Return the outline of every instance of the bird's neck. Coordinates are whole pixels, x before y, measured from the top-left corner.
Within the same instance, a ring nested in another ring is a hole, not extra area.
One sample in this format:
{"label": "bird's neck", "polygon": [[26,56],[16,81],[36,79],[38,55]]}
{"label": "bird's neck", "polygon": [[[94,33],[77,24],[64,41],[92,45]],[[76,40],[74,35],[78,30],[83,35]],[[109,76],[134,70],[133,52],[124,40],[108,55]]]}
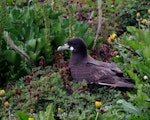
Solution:
{"label": "bird's neck", "polygon": [[78,56],[82,58],[86,57],[87,56],[87,52],[86,48],[82,48],[82,49],[75,50],[72,52],[72,56]]}
{"label": "bird's neck", "polygon": [[71,59],[72,64],[76,65],[81,63],[85,61],[84,60],[87,58],[87,54],[83,54],[85,55],[81,54],[73,53]]}

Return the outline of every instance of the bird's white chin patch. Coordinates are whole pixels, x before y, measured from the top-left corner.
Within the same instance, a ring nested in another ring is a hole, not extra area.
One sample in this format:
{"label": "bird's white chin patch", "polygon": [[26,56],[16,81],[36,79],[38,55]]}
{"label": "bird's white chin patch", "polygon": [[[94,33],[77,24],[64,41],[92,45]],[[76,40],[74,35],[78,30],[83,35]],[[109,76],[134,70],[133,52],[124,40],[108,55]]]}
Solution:
{"label": "bird's white chin patch", "polygon": [[74,50],[74,47],[71,46],[69,49],[72,51]]}

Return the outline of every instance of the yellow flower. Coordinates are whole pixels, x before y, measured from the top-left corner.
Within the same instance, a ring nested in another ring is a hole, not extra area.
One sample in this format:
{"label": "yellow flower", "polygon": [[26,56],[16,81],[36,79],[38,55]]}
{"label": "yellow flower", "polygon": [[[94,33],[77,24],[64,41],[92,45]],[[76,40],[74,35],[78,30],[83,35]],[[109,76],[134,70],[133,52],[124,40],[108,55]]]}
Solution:
{"label": "yellow flower", "polygon": [[150,14],[150,7],[148,10],[148,14]]}
{"label": "yellow flower", "polygon": [[4,101],[4,106],[8,106],[9,104],[7,100],[5,103]]}
{"label": "yellow flower", "polygon": [[145,20],[144,18],[141,22],[144,24],[148,23],[147,22],[146,18]]}
{"label": "yellow flower", "polygon": [[140,13],[138,12],[136,15],[137,19],[138,18],[140,17]]}
{"label": "yellow flower", "polygon": [[113,42],[111,41],[117,37],[116,33],[114,33],[111,35],[110,36],[107,41],[108,43]]}
{"label": "yellow flower", "polygon": [[0,96],[4,95],[5,94],[5,90],[0,90]]}
{"label": "yellow flower", "polygon": [[59,112],[63,109],[60,108],[58,108],[58,112]]}
{"label": "yellow flower", "polygon": [[109,42],[107,43],[109,43],[113,40],[109,37],[107,41]]}
{"label": "yellow flower", "polygon": [[115,39],[117,36],[114,32],[110,37],[111,39]]}
{"label": "yellow flower", "polygon": [[99,101],[95,101],[95,105],[97,109],[98,108],[100,107],[102,103]]}
{"label": "yellow flower", "polygon": [[33,120],[35,119],[31,117],[29,118],[27,119],[29,120]]}

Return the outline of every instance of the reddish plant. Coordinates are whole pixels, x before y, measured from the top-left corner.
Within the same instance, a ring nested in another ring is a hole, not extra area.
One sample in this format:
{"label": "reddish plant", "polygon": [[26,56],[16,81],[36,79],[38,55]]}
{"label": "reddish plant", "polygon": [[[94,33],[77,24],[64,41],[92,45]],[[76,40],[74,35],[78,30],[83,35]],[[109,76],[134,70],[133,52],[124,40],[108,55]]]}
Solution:
{"label": "reddish plant", "polygon": [[62,52],[55,52],[54,57],[55,59],[53,63],[54,70],[57,72],[60,72],[61,77],[63,81],[65,87],[68,93],[71,94],[72,93],[71,86],[70,82],[72,79],[70,71],[68,67],[68,63],[70,62],[64,60],[64,56],[63,56]]}

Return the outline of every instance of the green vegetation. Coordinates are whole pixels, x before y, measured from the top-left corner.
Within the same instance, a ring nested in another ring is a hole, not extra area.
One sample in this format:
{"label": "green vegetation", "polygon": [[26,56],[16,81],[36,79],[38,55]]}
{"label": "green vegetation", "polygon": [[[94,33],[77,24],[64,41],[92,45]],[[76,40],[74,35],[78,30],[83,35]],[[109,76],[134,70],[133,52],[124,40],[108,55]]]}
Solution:
{"label": "green vegetation", "polygon": [[[96,47],[92,49],[99,24],[97,19],[99,14],[97,8],[99,3],[95,0],[79,0],[75,1],[71,0],[21,0],[1,0],[0,5],[0,105],[2,109],[0,109],[0,119],[3,120],[72,120],[135,120],[148,120],[150,115],[150,69],[149,71],[150,63],[150,7],[150,0],[126,0],[123,2],[119,0],[102,0],[102,15],[101,28],[98,34],[98,38],[96,41]],[[94,57],[108,62],[115,62],[121,69],[124,73],[125,76],[131,78],[135,84],[135,88],[126,90],[123,89],[111,88],[105,86],[89,85],[85,81],[78,83],[71,78],[69,69],[67,68],[70,53],[66,51],[62,52],[57,52],[56,50],[58,46],[64,44],[67,39],[74,37],[74,36],[81,37],[85,40],[89,50],[89,53]]]}

